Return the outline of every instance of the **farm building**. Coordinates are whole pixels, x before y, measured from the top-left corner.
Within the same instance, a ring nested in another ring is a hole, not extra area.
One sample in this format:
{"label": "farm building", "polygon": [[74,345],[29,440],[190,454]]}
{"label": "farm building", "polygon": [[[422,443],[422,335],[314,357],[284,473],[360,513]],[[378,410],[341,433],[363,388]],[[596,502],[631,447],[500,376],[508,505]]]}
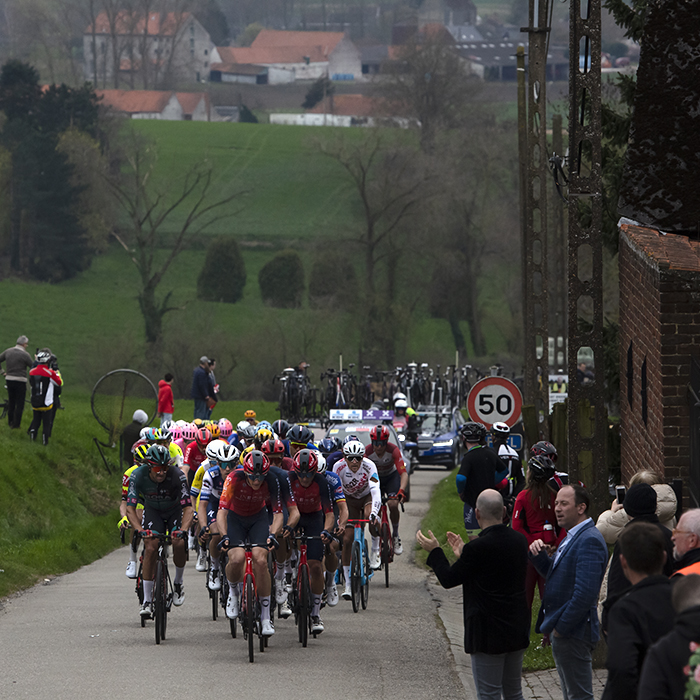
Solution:
{"label": "farm building", "polygon": [[187,120],[200,121],[211,121],[211,111],[209,99],[207,93],[187,93],[167,91],[130,90],[97,90],[96,92],[103,105],[115,112],[126,115],[133,119]]}

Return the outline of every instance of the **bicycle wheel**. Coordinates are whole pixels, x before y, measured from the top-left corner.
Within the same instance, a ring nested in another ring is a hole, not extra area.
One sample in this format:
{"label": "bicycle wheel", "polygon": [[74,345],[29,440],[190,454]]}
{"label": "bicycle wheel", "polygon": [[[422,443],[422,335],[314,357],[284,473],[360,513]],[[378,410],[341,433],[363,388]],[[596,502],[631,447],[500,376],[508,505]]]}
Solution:
{"label": "bicycle wheel", "polygon": [[244,590],[244,609],[248,640],[249,662],[254,663],[254,638],[256,633],[255,624],[255,611],[254,590],[252,578],[249,574],[246,578]]}
{"label": "bicycle wheel", "polygon": [[360,544],[357,541],[353,542],[351,557],[350,577],[352,606],[355,613],[358,611],[360,604],[360,595],[362,568]]}
{"label": "bicycle wheel", "polygon": [[362,609],[365,610],[367,607],[369,595],[369,588],[370,572],[371,572],[369,560],[367,540],[364,542],[363,561],[364,576],[363,577],[364,581],[360,589],[360,596]]}
{"label": "bicycle wheel", "polygon": [[158,561],[156,567],[156,576],[154,586],[154,606],[155,628],[155,638],[156,644],[161,644],[161,639],[165,639],[164,632],[164,626],[166,602],[164,588],[164,583],[165,579],[162,562]]}
{"label": "bicycle wheel", "polygon": [[303,647],[307,647],[308,641],[308,635],[310,624],[310,609],[311,599],[309,577],[308,566],[303,566],[299,572],[299,586],[300,586],[298,626],[299,642],[301,642]]}
{"label": "bicycle wheel", "polygon": [[390,546],[391,548],[391,538],[388,524],[384,523],[381,528],[381,562],[384,569],[385,577],[385,587],[389,588],[389,565],[392,560]]}

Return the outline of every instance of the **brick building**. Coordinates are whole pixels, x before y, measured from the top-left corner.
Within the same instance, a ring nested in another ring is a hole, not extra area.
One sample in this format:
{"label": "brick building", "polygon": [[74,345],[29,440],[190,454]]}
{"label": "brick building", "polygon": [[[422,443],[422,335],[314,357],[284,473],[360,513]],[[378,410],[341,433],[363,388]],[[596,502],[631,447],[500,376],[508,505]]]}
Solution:
{"label": "brick building", "polygon": [[654,229],[623,222],[620,227],[619,267],[620,273],[620,374],[622,437],[622,472],[626,482],[633,473],[645,467],[661,473],[667,481],[676,478],[683,478],[686,505],[699,506],[700,499],[700,242],[679,234],[663,234]]}

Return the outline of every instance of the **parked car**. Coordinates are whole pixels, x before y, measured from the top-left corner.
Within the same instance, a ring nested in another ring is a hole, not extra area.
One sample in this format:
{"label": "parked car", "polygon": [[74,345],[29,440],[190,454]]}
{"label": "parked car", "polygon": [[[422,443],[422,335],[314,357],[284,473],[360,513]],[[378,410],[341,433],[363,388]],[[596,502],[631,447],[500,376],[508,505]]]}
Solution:
{"label": "parked car", "polygon": [[436,408],[425,409],[419,406],[417,410],[417,415],[419,424],[418,437],[418,461],[422,464],[429,464],[444,465],[448,470],[460,465],[463,455],[463,445],[458,433],[459,429],[465,422],[460,409]]}

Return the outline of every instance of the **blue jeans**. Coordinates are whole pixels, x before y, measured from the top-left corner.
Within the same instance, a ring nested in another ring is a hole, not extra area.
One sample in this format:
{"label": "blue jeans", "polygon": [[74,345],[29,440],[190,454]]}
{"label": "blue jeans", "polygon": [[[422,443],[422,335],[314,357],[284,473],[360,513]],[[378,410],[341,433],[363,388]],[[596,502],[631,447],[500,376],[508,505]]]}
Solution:
{"label": "blue jeans", "polygon": [[559,637],[553,634],[550,636],[554,660],[560,678],[564,700],[594,700],[592,688],[592,650],[594,646],[590,641],[566,637]]}
{"label": "blue jeans", "polygon": [[203,420],[207,420],[209,416],[210,412],[207,406],[206,400],[202,400],[194,399],[194,419],[199,418]]}
{"label": "blue jeans", "polygon": [[523,700],[521,687],[522,663],[525,649],[519,651],[493,655],[481,653],[471,653],[471,660],[472,670],[476,688],[478,700],[502,700]]}

